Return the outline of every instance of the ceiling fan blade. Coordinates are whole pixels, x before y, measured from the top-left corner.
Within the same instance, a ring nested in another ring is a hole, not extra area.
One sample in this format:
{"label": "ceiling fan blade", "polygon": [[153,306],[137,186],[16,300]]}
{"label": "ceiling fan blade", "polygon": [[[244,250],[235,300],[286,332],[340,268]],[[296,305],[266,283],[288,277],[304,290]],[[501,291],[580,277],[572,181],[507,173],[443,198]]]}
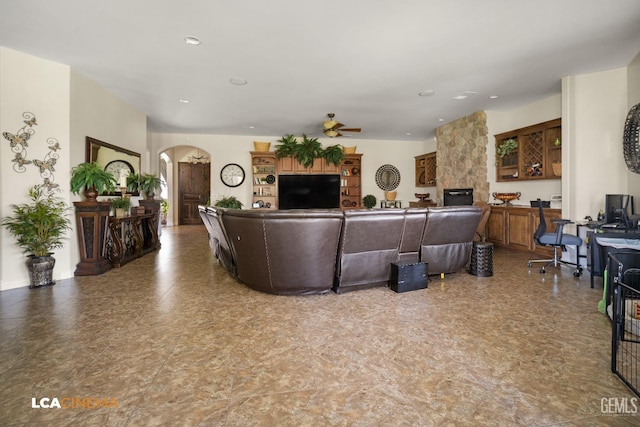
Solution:
{"label": "ceiling fan blade", "polygon": [[361,128],[341,128],[340,131],[355,132],[361,132]]}

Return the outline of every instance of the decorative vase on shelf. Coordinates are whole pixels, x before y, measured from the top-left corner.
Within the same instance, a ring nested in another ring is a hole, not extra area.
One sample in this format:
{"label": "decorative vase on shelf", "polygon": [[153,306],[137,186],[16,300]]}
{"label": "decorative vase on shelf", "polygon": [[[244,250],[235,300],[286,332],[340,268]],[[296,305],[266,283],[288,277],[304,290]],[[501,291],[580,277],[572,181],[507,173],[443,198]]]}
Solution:
{"label": "decorative vase on shelf", "polygon": [[395,191],[385,191],[385,200],[390,201],[394,201],[396,200],[397,192]]}

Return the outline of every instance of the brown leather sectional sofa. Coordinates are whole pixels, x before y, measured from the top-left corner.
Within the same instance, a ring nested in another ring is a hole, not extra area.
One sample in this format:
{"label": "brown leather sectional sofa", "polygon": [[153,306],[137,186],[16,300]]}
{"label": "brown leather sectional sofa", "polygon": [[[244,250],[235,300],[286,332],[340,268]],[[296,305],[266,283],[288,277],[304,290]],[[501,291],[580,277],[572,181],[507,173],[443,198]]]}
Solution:
{"label": "brown leather sectional sofa", "polygon": [[476,228],[481,218],[481,208],[466,206],[406,209],[336,210],[281,210],[277,211],[224,209],[200,206],[200,214],[209,234],[210,244],[218,261],[239,281],[254,289],[273,294],[292,295],[325,293],[332,289],[338,293],[388,284],[392,262],[401,263],[428,262],[428,274],[456,273],[468,263]]}

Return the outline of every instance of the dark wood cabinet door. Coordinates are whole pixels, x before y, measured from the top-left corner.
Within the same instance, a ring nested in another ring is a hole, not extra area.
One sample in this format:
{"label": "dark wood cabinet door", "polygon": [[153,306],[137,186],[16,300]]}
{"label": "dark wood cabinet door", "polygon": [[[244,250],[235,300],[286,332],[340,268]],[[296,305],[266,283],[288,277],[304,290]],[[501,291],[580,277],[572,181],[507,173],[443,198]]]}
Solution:
{"label": "dark wood cabinet door", "polygon": [[206,163],[200,163],[196,164],[179,162],[178,166],[179,176],[179,225],[197,225],[202,223],[198,209],[198,205],[204,205],[210,196],[210,164]]}

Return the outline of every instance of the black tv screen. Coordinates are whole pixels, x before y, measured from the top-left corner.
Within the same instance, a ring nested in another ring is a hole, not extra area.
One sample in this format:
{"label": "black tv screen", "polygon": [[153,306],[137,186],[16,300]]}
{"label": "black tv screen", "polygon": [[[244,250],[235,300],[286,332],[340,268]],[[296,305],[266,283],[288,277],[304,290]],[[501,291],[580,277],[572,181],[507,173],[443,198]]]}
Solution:
{"label": "black tv screen", "polygon": [[336,174],[317,175],[309,174],[301,174],[299,175],[279,175],[278,182],[278,201],[279,209],[300,209],[323,208],[339,208],[340,200],[340,175]]}

